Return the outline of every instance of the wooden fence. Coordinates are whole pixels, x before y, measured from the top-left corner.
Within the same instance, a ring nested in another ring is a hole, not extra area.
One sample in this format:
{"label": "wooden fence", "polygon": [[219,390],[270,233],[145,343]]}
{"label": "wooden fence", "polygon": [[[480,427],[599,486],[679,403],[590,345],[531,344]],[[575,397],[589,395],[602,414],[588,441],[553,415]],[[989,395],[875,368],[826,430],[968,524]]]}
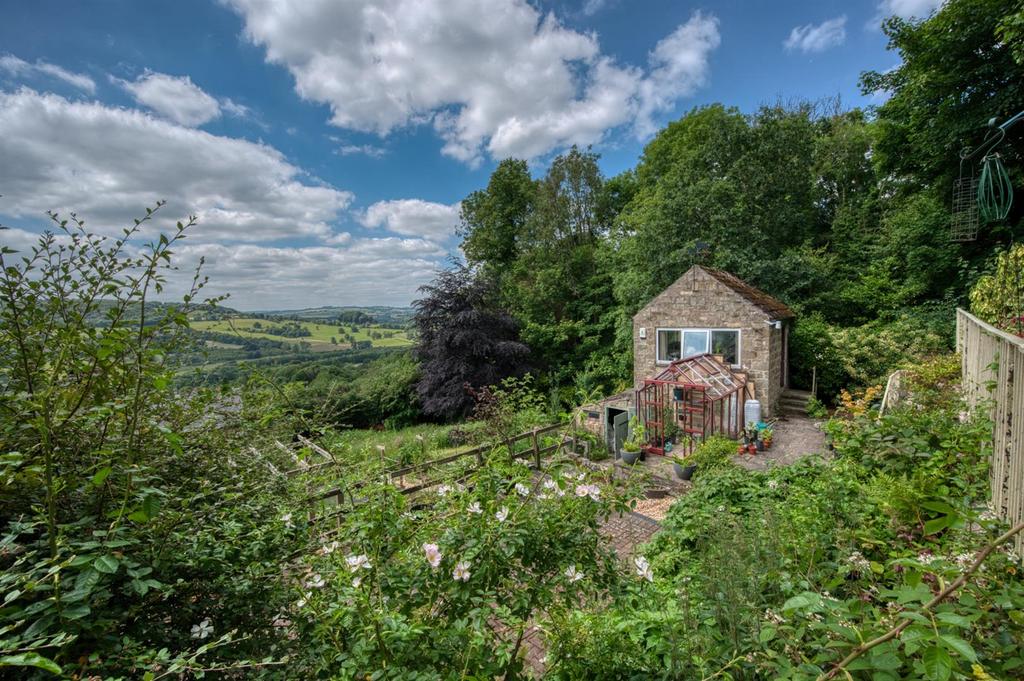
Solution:
{"label": "wooden fence", "polygon": [[[1011,525],[1024,520],[1024,340],[995,328],[963,310],[957,309],[957,349],[961,356],[962,381],[967,403],[972,410],[979,408],[987,409],[994,424],[990,474],[992,510]],[[1015,541],[1017,556],[1024,556],[1024,535],[1018,534]]]}
{"label": "wooden fence", "polygon": [[[584,456],[589,456],[589,441],[576,438],[573,434],[564,432],[570,427],[562,422],[537,428],[516,435],[506,440],[489,443],[449,455],[406,466],[384,469],[383,474],[388,482],[408,476],[428,478],[409,486],[401,485],[399,491],[402,495],[410,495],[441,484],[447,480],[447,476],[432,474],[433,469],[467,458],[474,459],[473,470],[482,465],[484,456],[497,447],[505,446],[512,460],[527,459],[539,470],[542,466],[542,457],[569,446],[574,453],[582,445],[585,450]],[[311,502],[327,501],[333,505],[341,505],[347,494],[350,504],[355,502],[354,494],[365,486],[366,482],[356,482],[345,486],[339,486],[324,490],[312,491],[306,499]],[[311,465],[301,461],[296,456],[297,467],[284,473],[288,475],[308,473],[337,465],[334,455],[310,440],[300,436],[300,443],[326,460]],[[553,444],[542,446],[542,436],[553,434],[557,431],[562,431]],[[288,451],[284,445],[278,442],[277,446]]]}

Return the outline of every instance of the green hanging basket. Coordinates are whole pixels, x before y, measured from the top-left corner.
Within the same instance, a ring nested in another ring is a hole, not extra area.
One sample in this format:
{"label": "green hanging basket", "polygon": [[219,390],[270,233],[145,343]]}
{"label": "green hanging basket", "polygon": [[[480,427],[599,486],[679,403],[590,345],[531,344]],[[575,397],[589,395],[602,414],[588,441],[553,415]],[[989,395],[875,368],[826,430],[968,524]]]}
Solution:
{"label": "green hanging basket", "polygon": [[1009,214],[1013,199],[1013,190],[1009,175],[1006,170],[998,153],[985,155],[982,164],[982,169],[978,185],[978,208],[981,219],[987,222],[998,222],[1006,219]]}

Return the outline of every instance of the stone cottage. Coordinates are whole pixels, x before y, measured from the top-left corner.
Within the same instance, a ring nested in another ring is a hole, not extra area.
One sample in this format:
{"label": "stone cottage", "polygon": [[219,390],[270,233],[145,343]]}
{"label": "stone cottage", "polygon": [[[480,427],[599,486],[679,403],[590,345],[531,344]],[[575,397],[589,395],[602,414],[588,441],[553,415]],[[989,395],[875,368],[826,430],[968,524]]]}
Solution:
{"label": "stone cottage", "polygon": [[604,440],[613,451],[618,451],[628,431],[628,419],[636,413],[636,391],[644,385],[644,380],[658,375],[674,361],[706,353],[716,356],[735,373],[745,375],[749,388],[745,397],[755,397],[762,403],[762,414],[766,418],[776,415],[778,400],[789,383],[788,338],[794,313],[784,304],[727,272],[696,264],[633,316],[634,385],[631,389],[584,408],[581,415],[582,424]]}
{"label": "stone cottage", "polygon": [[786,305],[727,272],[696,264],[633,316],[634,388],[641,387],[645,378],[654,376],[674,360],[703,353],[721,356],[725,364],[744,372],[754,385],[757,399],[761,401],[763,415],[772,416],[781,393],[788,385],[788,345],[789,327],[794,314]]}

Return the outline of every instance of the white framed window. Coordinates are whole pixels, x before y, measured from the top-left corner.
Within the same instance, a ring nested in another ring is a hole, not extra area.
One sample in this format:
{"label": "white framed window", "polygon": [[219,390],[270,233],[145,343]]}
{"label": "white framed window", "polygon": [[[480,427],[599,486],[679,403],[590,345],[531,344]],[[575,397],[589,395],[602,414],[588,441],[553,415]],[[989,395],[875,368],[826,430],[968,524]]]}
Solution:
{"label": "white framed window", "polygon": [[657,328],[656,335],[657,364],[668,364],[679,359],[706,353],[722,355],[725,363],[734,366],[740,366],[741,348],[741,333],[739,329],[708,328]]}
{"label": "white framed window", "polygon": [[657,362],[666,364],[670,363],[681,358],[681,337],[682,331],[678,329],[658,329],[656,337],[657,339]]}

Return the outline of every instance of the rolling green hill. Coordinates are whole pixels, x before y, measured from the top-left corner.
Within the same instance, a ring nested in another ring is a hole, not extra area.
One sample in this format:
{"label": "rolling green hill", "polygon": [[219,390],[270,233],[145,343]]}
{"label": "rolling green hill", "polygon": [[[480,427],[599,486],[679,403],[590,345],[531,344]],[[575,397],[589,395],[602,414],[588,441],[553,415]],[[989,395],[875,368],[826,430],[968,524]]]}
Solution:
{"label": "rolling green hill", "polygon": [[343,349],[357,343],[364,347],[368,341],[371,347],[405,347],[413,344],[406,331],[387,328],[376,325],[342,325],[322,323],[311,321],[257,319],[248,317],[237,317],[229,319],[192,321],[191,326],[198,331],[210,331],[227,334],[237,334],[243,337],[282,341],[297,344],[301,342],[308,343],[313,351],[327,351]]}

